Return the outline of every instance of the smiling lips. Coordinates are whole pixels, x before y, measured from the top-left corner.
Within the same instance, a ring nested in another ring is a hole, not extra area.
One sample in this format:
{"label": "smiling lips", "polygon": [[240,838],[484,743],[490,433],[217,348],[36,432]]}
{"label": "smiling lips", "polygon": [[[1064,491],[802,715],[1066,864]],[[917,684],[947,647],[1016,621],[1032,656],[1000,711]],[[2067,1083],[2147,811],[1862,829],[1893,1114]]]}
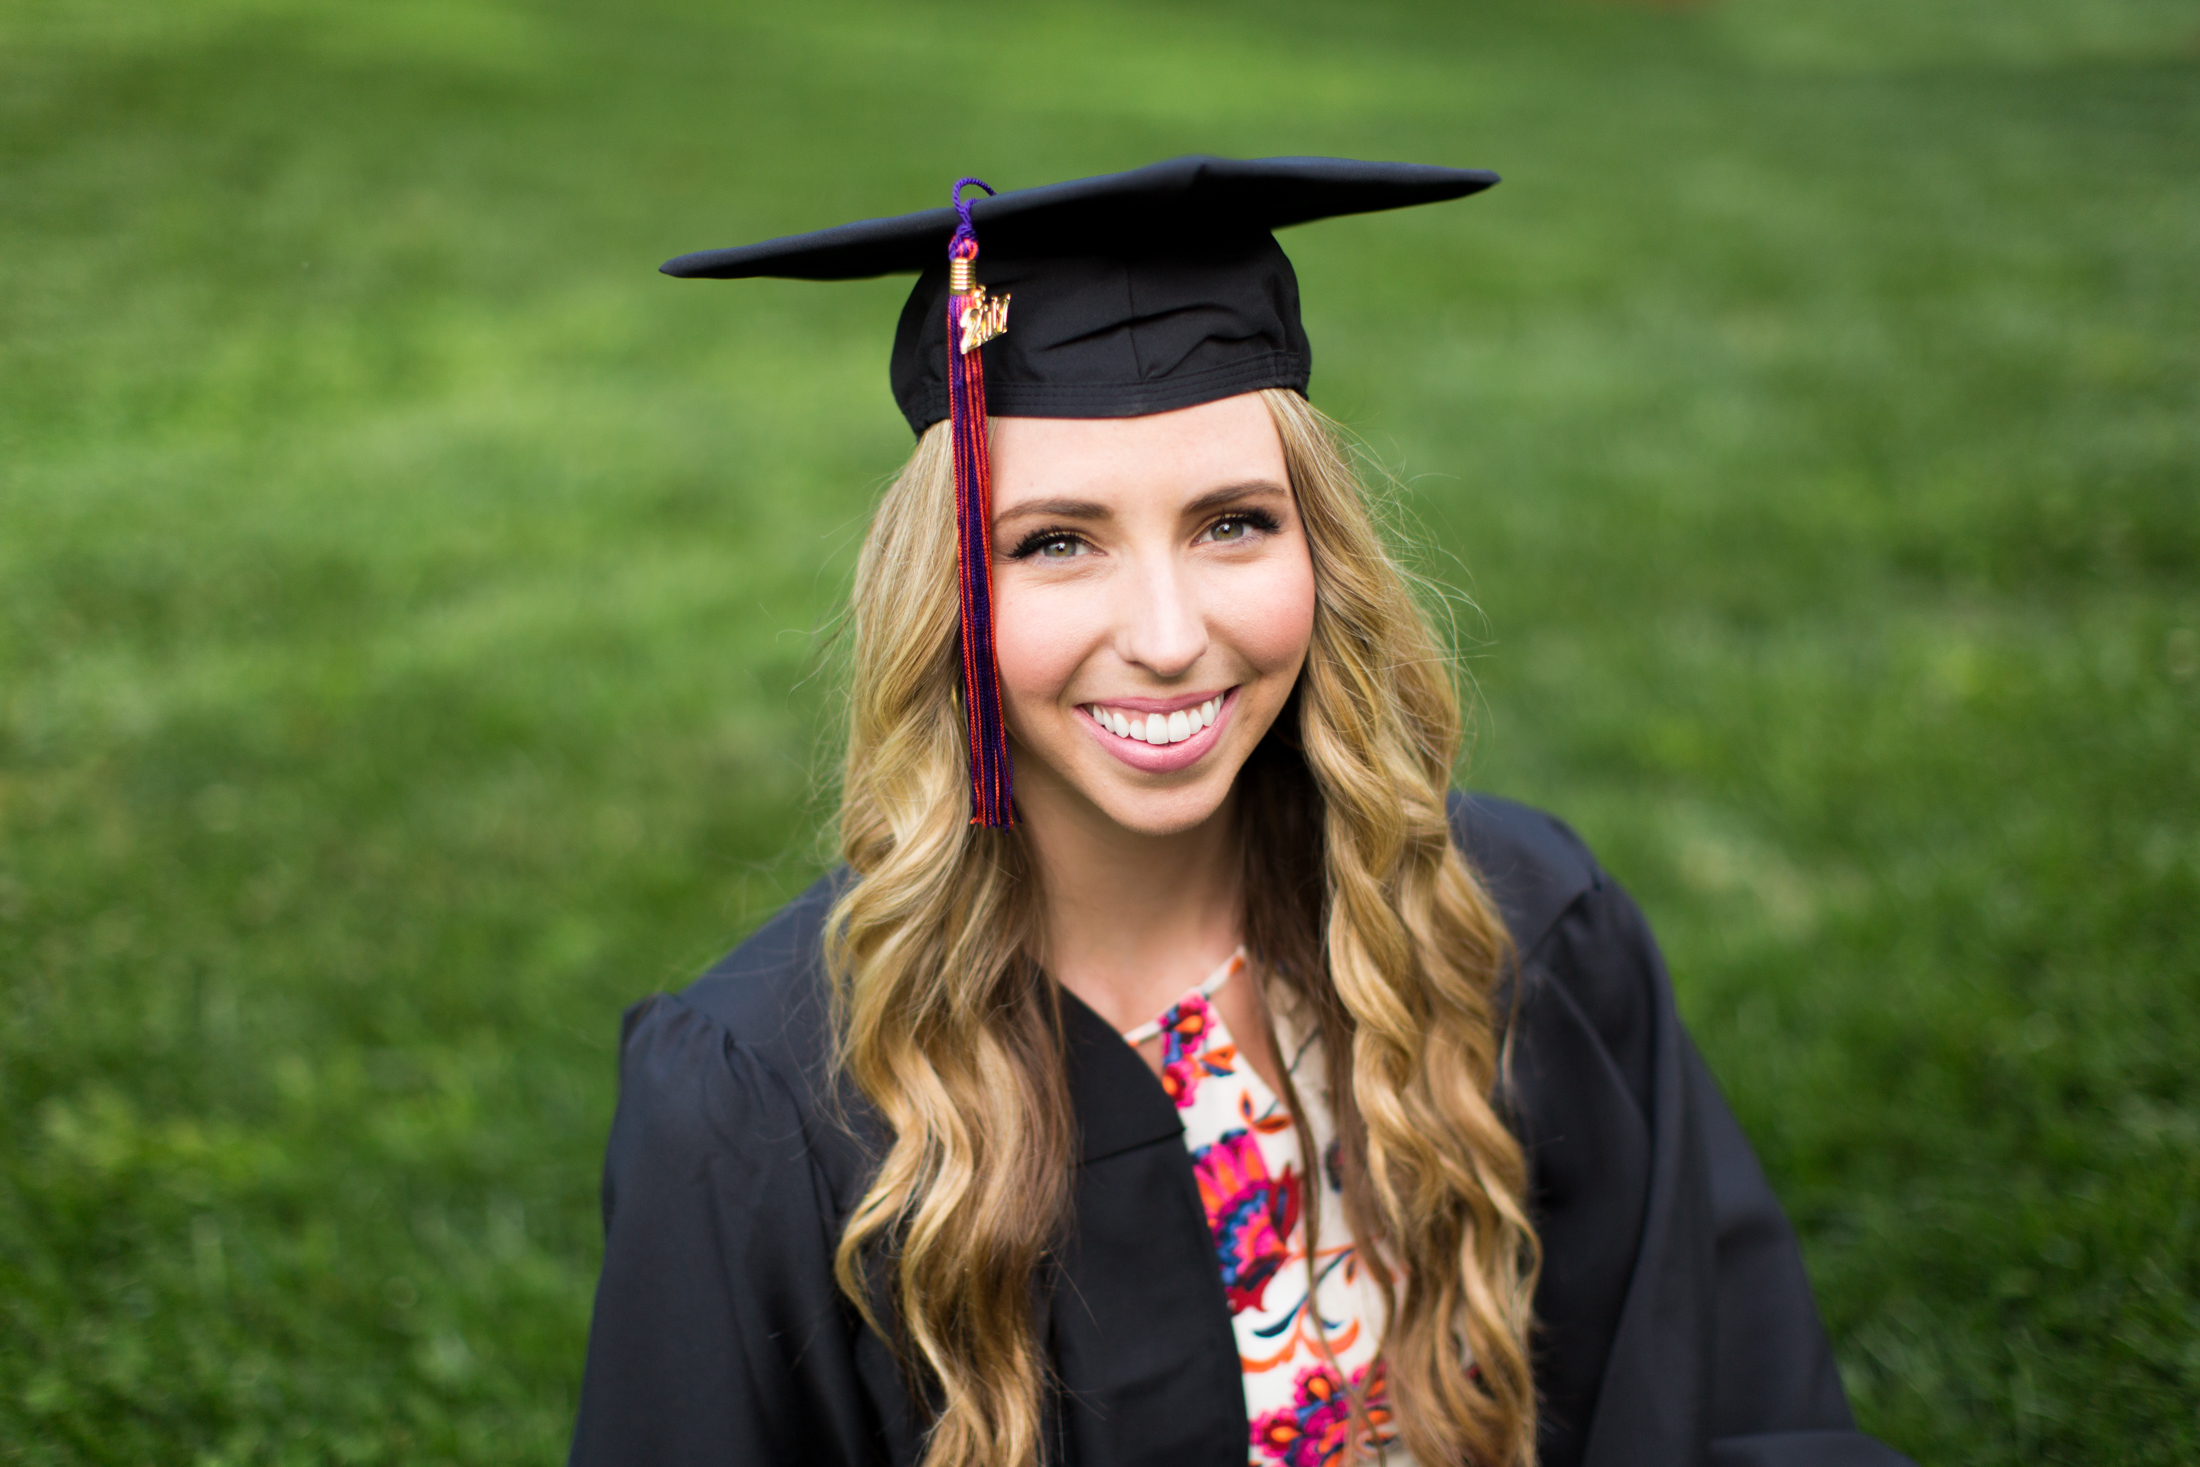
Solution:
{"label": "smiling lips", "polygon": [[1119,738],[1154,745],[1165,745],[1184,742],[1214,722],[1227,696],[1226,692],[1193,706],[1164,713],[1120,709],[1098,704],[1084,706],[1084,711],[1099,725]]}

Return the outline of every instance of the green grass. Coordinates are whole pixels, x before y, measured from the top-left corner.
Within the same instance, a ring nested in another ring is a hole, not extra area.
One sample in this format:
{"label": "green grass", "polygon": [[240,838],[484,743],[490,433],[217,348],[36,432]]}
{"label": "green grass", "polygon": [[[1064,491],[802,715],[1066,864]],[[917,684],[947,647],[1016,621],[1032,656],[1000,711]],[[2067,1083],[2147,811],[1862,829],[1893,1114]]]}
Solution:
{"label": "green grass", "polygon": [[1644,901],[1670,950],[1685,1009],[1796,1216],[1863,1422],[1927,1463],[2172,1463],[2200,1457],[2200,377],[2200,9],[2186,0],[1738,0],[1687,9],[1539,0],[1459,6],[420,4],[11,0],[0,11],[0,1282],[0,1459],[22,1463],[552,1461],[563,1453],[596,1262],[595,1174],[613,1095],[618,1008],[697,970],[812,874],[833,699],[816,655],[873,491],[907,446],[883,373],[900,286],[680,285],[651,272],[669,254],[938,202],[961,172],[1021,186],[1190,151],[1335,153],[1495,166],[1509,181],[1477,202],[1294,232],[1323,403],[1410,485],[1399,504],[1481,612],[1462,619],[1480,725],[1472,781],[1567,814]]}

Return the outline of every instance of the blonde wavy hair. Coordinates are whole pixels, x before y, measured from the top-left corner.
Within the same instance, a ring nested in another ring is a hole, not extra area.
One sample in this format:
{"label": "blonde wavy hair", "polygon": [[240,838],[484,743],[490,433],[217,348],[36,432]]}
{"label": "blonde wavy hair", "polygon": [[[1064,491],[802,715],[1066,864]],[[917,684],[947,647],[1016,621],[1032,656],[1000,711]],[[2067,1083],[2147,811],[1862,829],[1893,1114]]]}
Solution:
{"label": "blonde wavy hair", "polygon": [[[1492,902],[1448,836],[1445,799],[1462,729],[1449,660],[1380,534],[1337,428],[1295,392],[1265,391],[1312,554],[1317,597],[1311,644],[1295,695],[1239,777],[1247,943],[1258,968],[1293,994],[1323,1033],[1338,1121],[1345,1213],[1359,1249],[1389,1299],[1381,1353],[1401,1442],[1418,1462],[1533,1467],[1536,1409],[1529,1354],[1531,1298],[1541,1253],[1525,1206],[1526,1159],[1497,1109],[1503,1022],[1496,1006],[1513,954]],[[837,1283],[875,1329],[894,1342],[932,1419],[924,1467],[1025,1467],[1037,1461],[1048,1368],[1033,1316],[1032,1278],[1067,1227],[1075,1129],[1061,1054],[1056,990],[1038,976],[1036,871],[1021,831],[972,827],[962,718],[951,461],[945,424],[930,429],[880,503],[858,561],[848,625],[852,683],[840,821],[841,854],[856,875],[829,915],[828,946],[841,1070],[881,1113],[892,1138],[837,1247]]]}

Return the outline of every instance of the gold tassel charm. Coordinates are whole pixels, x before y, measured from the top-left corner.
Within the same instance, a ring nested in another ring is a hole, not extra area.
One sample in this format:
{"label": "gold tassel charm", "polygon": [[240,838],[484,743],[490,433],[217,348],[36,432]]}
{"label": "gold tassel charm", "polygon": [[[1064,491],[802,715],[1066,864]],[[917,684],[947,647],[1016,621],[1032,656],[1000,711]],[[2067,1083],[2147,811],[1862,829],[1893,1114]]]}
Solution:
{"label": "gold tassel charm", "polygon": [[967,297],[959,318],[960,334],[960,350],[965,354],[1005,332],[1011,295],[990,296],[982,285],[971,282],[967,291],[954,291],[951,278],[951,293]]}

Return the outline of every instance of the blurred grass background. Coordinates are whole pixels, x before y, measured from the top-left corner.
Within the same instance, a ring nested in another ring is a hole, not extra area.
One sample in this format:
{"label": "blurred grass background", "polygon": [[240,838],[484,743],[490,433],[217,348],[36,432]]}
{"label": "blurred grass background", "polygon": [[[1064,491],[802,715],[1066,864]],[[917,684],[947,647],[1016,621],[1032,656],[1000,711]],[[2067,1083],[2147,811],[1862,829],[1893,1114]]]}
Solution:
{"label": "blurred grass background", "polygon": [[1508,182],[1483,200],[1290,233],[1318,349],[1314,394],[1400,476],[1438,572],[1468,591],[1479,731],[1470,781],[1564,813],[1643,899],[1669,948],[1685,1008],[1798,1222],[1862,1422],[1927,1463],[2172,1463],[2200,1457],[2200,778],[2200,271],[2200,8],[2186,0],[1728,0],[1671,8],[1575,0],[1256,5],[858,4],[5,0],[0,10],[0,1458],[16,1463],[540,1461],[562,1457],[597,1258],[595,1187],[623,1003],[687,978],[810,877],[833,702],[816,654],[874,492],[907,447],[883,368],[902,285],[685,284],[652,274],[669,254],[934,204],[961,172],[1022,186],[1189,152],[1342,154],[1496,167]]}

